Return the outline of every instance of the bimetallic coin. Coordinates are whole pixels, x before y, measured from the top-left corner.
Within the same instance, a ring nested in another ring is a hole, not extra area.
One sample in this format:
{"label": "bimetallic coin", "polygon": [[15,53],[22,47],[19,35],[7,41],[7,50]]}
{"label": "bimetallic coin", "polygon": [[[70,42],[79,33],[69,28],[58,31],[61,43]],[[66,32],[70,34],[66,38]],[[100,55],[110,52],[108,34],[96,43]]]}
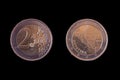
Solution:
{"label": "bimetallic coin", "polygon": [[79,20],[72,25],[68,31],[66,37],[66,44],[68,49],[73,56],[80,60],[87,61],[91,61],[96,59],[102,55],[106,49],[108,42],[108,37],[106,31],[102,25],[98,22],[94,20],[90,19],[81,19],[83,20]]}
{"label": "bimetallic coin", "polygon": [[43,58],[43,57],[47,55],[51,48],[52,44],[52,35],[50,30],[46,24],[39,20],[35,19],[26,19],[24,20],[23,20],[16,25],[12,31],[10,39],[11,46],[15,54],[21,58],[25,60],[32,61],[38,60]]}

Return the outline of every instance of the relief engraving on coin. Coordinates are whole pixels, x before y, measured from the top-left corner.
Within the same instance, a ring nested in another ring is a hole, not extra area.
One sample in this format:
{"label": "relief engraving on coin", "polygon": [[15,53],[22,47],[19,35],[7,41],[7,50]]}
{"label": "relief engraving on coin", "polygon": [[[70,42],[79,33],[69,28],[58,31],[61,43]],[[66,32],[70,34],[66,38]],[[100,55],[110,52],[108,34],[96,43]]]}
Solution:
{"label": "relief engraving on coin", "polygon": [[[107,35],[105,30],[102,26],[101,24],[94,20],[90,19],[82,19],[84,20],[80,20],[74,23],[70,28],[67,33],[66,37],[66,41],[67,47],[71,54],[77,58],[81,60],[88,61],[97,59],[98,57],[102,55],[103,51],[106,49],[107,43],[108,42]],[[104,41],[104,45],[103,43]]]}

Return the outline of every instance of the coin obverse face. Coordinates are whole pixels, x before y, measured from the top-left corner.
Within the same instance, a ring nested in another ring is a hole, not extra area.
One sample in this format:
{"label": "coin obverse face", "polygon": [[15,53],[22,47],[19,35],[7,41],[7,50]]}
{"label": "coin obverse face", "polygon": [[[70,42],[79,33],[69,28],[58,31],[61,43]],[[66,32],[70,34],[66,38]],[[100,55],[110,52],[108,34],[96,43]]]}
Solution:
{"label": "coin obverse face", "polygon": [[52,44],[52,35],[50,30],[46,24],[39,20],[35,19],[26,19],[24,20],[23,20],[16,25],[12,31],[10,38],[10,40],[11,46],[15,54],[21,58],[25,60],[32,61],[38,60],[43,58],[46,54],[47,56],[47,54],[51,48]]}
{"label": "coin obverse face", "polygon": [[81,19],[83,20],[79,20],[72,25],[69,29],[66,36],[66,44],[68,49],[73,56],[80,60],[87,61],[91,61],[96,59],[101,56],[104,52],[107,46],[108,42],[108,37],[106,31],[102,25],[98,22],[94,20],[90,19]]}

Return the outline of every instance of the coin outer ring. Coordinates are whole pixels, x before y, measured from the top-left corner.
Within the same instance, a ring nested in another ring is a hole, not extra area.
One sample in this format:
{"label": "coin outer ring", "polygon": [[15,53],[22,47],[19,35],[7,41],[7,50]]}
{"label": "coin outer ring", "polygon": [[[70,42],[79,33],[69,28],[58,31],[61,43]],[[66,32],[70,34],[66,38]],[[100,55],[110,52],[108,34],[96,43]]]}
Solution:
{"label": "coin outer ring", "polygon": [[[91,19],[83,19],[79,20],[73,23],[68,30],[66,36],[66,44],[67,48],[71,55],[72,55],[76,58],[83,61],[92,61],[97,59],[104,53],[107,48],[108,42],[108,37],[107,33],[105,29],[102,25],[102,23],[101,25],[98,21]],[[105,38],[106,42],[104,43],[106,43],[104,47],[104,48],[100,54],[95,57],[90,59],[86,59],[76,56],[69,47],[68,41],[68,37],[69,33],[72,29],[72,28],[76,27],[73,25],[77,25],[75,24],[83,22],[85,21],[89,21],[99,25],[100,28],[101,26],[101,28],[105,34]]]}
{"label": "coin outer ring", "polygon": [[[13,29],[10,36],[10,44],[12,48],[14,53],[19,57],[24,60],[31,61],[36,61],[41,59],[45,57],[49,52],[51,48],[53,43],[53,39],[51,31],[47,25],[42,21],[37,19],[31,18],[27,19],[25,19],[16,24],[16,25]],[[45,26],[43,27],[46,27],[49,32],[49,33],[51,40],[50,39],[51,42],[49,48],[46,53],[42,56],[34,59],[29,59],[22,56],[18,54],[18,53],[15,49],[12,42],[12,38],[14,37],[13,34],[17,27],[19,27],[20,24],[26,21],[34,21],[43,25]]]}

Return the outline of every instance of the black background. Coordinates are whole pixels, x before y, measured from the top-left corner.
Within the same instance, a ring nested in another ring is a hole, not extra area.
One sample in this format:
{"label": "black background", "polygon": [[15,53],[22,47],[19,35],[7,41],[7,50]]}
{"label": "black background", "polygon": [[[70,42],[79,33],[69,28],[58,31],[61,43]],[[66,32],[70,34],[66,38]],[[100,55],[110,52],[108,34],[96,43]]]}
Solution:
{"label": "black background", "polygon": [[[0,57],[2,66],[6,67],[6,66],[23,69],[29,69],[33,71],[34,71],[34,69],[39,71],[44,70],[48,70],[52,71],[56,70],[60,71],[62,69],[68,70],[68,71],[72,70],[85,72],[95,70],[100,71],[100,69],[107,70],[107,71],[114,70],[118,65],[118,56],[119,52],[116,51],[117,47],[115,45],[118,39],[119,38],[114,38],[119,34],[115,34],[119,32],[116,25],[118,17],[117,14],[117,10],[118,10],[117,6],[111,6],[116,4],[114,3],[107,3],[99,1],[94,2],[86,2],[88,1],[82,2],[70,2],[72,3],[66,2],[57,2],[52,1],[54,2],[21,2],[17,2],[13,4],[8,5],[8,7],[3,6],[1,10],[0,20],[1,30],[0,28],[1,38],[1,45],[2,43]],[[52,31],[53,39],[53,44],[49,54],[42,59],[38,61],[31,62],[23,60],[16,56],[12,50],[10,44],[10,35],[13,28],[17,23],[24,19],[28,19],[29,18],[33,18],[41,20],[47,24],[51,30]],[[87,61],[81,61],[72,56],[67,49],[65,41],[66,33],[70,26],[76,21],[80,19],[83,19],[86,18],[94,19],[101,23],[105,28],[108,34],[108,46],[105,52],[101,57],[94,61],[90,61],[86,62]]]}

